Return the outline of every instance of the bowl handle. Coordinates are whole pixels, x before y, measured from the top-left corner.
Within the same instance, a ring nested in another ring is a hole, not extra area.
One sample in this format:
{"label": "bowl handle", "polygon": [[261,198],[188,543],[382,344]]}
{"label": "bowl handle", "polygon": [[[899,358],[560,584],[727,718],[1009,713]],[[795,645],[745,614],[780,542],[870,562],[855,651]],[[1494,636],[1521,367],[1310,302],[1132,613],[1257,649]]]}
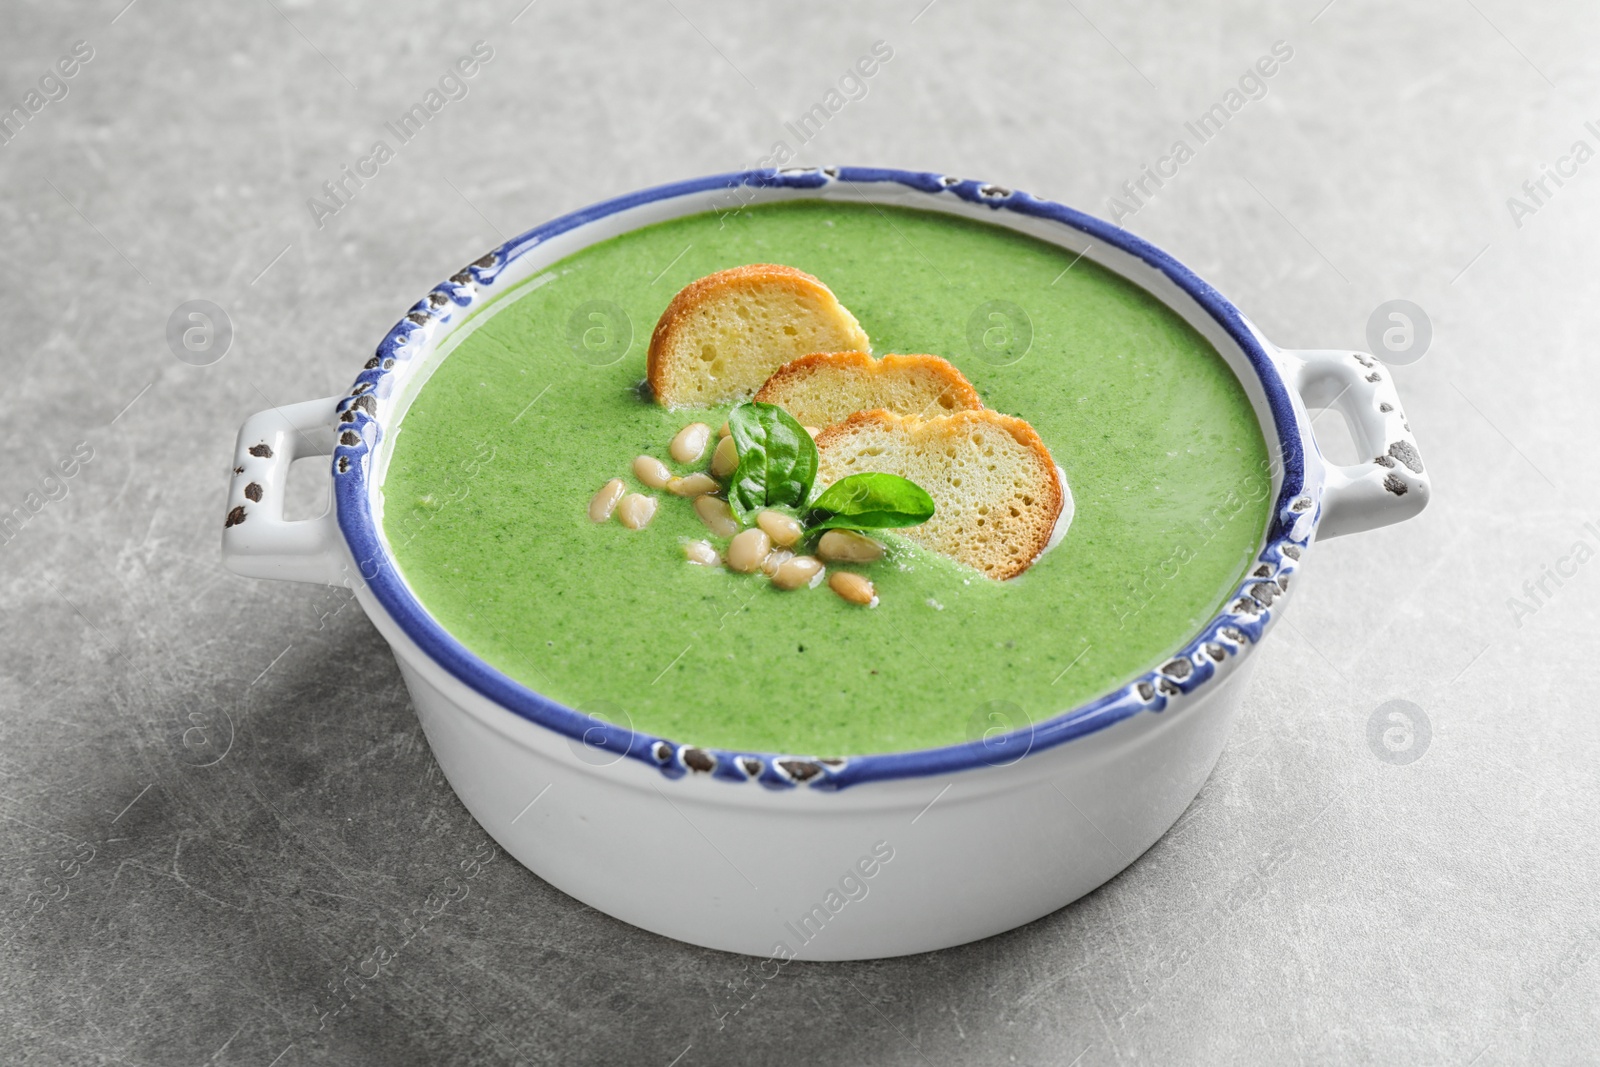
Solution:
{"label": "bowl handle", "polygon": [[[341,585],[337,520],[332,502],[320,517],[291,521],[284,520],[284,493],[290,468],[295,458],[333,454],[337,407],[342,395],[260,411],[246,419],[239,432],[222,538],[222,563],[231,570],[244,576]],[[325,475],[332,484],[331,463]]]}
{"label": "bowl handle", "polygon": [[1374,459],[1360,464],[1328,467],[1317,536],[1319,540],[1367,530],[1409,519],[1422,511],[1431,497],[1431,485],[1393,383],[1391,369],[1370,356],[1345,350],[1303,350],[1282,352],[1289,360],[1289,377],[1307,406],[1336,408],[1346,417],[1359,447]]}

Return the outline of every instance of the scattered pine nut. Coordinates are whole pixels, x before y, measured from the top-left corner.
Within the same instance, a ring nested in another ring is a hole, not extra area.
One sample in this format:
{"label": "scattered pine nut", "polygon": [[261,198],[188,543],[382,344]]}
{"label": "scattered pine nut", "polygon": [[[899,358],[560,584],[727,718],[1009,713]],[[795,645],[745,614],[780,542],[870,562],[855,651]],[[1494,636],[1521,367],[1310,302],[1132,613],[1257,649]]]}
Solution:
{"label": "scattered pine nut", "polygon": [[741,532],[732,539],[727,550],[727,565],[734,570],[745,573],[753,573],[758,570],[772,549],[771,541],[768,535],[758,528],[751,528]]}
{"label": "scattered pine nut", "polygon": [[638,530],[649,524],[655,514],[657,503],[656,498],[637,493],[630,493],[623,497],[616,507],[616,514],[619,522],[629,529]]}
{"label": "scattered pine nut", "polygon": [[664,489],[672,476],[666,465],[654,457],[640,454],[633,462],[632,469],[635,476],[642,484],[654,489]]}
{"label": "scattered pine nut", "polygon": [[774,576],[781,565],[794,557],[794,553],[782,548],[777,548],[772,551],[761,564],[761,570],[769,578]]}
{"label": "scattered pine nut", "polygon": [[779,511],[764,510],[757,517],[757,523],[771,538],[773,543],[781,547],[788,547],[798,542],[804,534],[804,528],[796,519]]}
{"label": "scattered pine nut", "polygon": [[877,602],[873,583],[861,575],[845,571],[832,571],[827,579],[831,589],[842,598],[852,603],[871,606]]}
{"label": "scattered pine nut", "polygon": [[719,438],[728,438],[731,434],[731,429],[729,424],[726,420],[720,427],[718,431]]}
{"label": "scattered pine nut", "polygon": [[711,430],[707,424],[696,422],[685,426],[671,441],[669,451],[673,459],[684,464],[696,462],[703,455],[710,437]]}
{"label": "scattered pine nut", "polygon": [[853,531],[829,530],[824,532],[818,543],[818,554],[824,561],[835,562],[868,563],[882,558],[885,550],[881,543]]}
{"label": "scattered pine nut", "polygon": [[709,475],[703,472],[697,472],[686,476],[670,478],[666,486],[668,492],[681,497],[696,497],[721,489],[719,483]]}
{"label": "scattered pine nut", "polygon": [[720,555],[714,546],[702,540],[684,542],[683,549],[686,559],[692,564],[704,566],[714,566],[721,562]]}
{"label": "scattered pine nut", "polygon": [[719,537],[731,537],[739,532],[740,526],[727,502],[709,495],[701,495],[694,500],[694,507],[701,520],[713,534]]}
{"label": "scattered pine nut", "polygon": [[738,457],[735,443],[731,437],[724,437],[715,448],[710,465],[711,473],[719,479],[726,478],[736,470],[738,462]]}
{"label": "scattered pine nut", "polygon": [[591,500],[588,507],[588,517],[596,523],[608,521],[624,493],[624,486],[621,479],[615,478],[604,484]]}
{"label": "scattered pine nut", "polygon": [[797,556],[783,562],[771,577],[773,585],[782,590],[794,590],[803,585],[809,585],[823,570],[823,564],[813,556]]}

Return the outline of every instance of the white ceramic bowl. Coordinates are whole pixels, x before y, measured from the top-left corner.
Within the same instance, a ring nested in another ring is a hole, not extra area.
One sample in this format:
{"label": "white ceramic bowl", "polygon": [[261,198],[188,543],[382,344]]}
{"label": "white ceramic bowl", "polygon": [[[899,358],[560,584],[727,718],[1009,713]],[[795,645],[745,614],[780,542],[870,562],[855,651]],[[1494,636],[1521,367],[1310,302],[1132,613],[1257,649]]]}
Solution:
{"label": "white ceramic bowl", "polygon": [[[1219,294],[1168,255],[1115,227],[1057,204],[997,186],[933,174],[859,168],[743,172],[678,183],[607,201],[533,229],[464,268],[427,295],[386,336],[348,394],[258,413],[240,431],[223,541],[223,562],[239,574],[348,586],[391,646],[437,759],[463,803],[505,850],[556,887],[628,923],[695,944],[774,958],[845,959],[891,956],[951,946],[1005,931],[1062,907],[1118,873],[1161,837],[1195,796],[1221,751],[1249,674],[1250,654],[1268,633],[1313,540],[1389,524],[1419,512],[1430,488],[1387,368],[1363,353],[1276,349]],[[1255,407],[1272,461],[1273,511],[1254,568],[1225,608],[1165,664],[1090,703],[1036,724],[948,748],[827,760],[808,754],[743,753],[694,748],[599,721],[547,700],[485,664],[432,620],[396,569],[381,530],[381,479],[405,384],[429,370],[441,346],[472,312],[580,248],[641,226],[689,214],[794,198],[866,201],[949,213],[1020,231],[1081,254],[1144,287],[1204,335],[1230,363]],[[321,518],[284,522],[281,497],[289,465],[298,455],[332,454],[333,507]],[[1325,465],[1312,434],[1306,405],[1339,407],[1371,461],[1345,468]]]}

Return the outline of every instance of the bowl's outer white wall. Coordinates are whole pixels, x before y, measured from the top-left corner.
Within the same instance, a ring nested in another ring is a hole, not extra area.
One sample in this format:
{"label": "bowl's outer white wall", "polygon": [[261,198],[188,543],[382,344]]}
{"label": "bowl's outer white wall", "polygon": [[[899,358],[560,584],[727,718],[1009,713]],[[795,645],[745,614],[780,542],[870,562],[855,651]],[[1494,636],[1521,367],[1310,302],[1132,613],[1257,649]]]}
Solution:
{"label": "bowl's outer white wall", "polygon": [[[1000,933],[1056,910],[1106,882],[1156,842],[1194,798],[1220,754],[1251,668],[1247,662],[1194,701],[1165,714],[1145,714],[1005,767],[857,785],[841,791],[769,790],[693,776],[673,781],[634,759],[597,767],[581,759],[567,739],[507,711],[461,684],[420,651],[363,591],[362,603],[392,646],[427,738],[448,780],[472,815],[512,856],[556,887],[616,918],[664,935],[708,947],[768,957],[782,944],[800,958],[819,960],[871,958],[935,950]],[[802,940],[799,926],[881,841],[894,853],[857,895]]]}

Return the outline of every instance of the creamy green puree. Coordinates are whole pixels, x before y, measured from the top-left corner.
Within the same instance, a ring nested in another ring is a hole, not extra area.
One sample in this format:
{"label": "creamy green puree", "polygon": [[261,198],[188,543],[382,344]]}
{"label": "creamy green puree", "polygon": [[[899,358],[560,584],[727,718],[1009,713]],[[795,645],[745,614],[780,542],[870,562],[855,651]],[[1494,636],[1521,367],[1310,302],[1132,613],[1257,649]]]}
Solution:
{"label": "creamy green puree", "polygon": [[[384,486],[384,528],[403,575],[435,619],[487,662],[550,698],[676,741],[731,749],[836,756],[960,743],[1003,721],[1040,721],[1111,689],[1167,658],[1218,610],[1259,544],[1269,511],[1265,442],[1241,385],[1209,343],[1144,290],[1058,247],[989,225],[903,209],[803,201],[672,220],[586,248],[486,309],[413,398],[396,436]],[[670,412],[640,396],[650,331],[675,291],[700,276],[752,261],[788,264],[820,277],[858,318],[879,352],[935,353],[955,362],[991,408],[1029,420],[1066,473],[1077,511],[1065,539],[1019,578],[998,583],[890,534],[893,556],[868,568],[882,603],[872,610],[847,603],[824,587],[783,593],[760,577],[686,564],[680,543],[708,536],[689,502],[660,492],[656,519],[640,532],[586,518],[588,499],[613,476],[640,492],[629,465],[642,452],[667,460],[667,442],[690,420],[720,425],[728,409]]]}

